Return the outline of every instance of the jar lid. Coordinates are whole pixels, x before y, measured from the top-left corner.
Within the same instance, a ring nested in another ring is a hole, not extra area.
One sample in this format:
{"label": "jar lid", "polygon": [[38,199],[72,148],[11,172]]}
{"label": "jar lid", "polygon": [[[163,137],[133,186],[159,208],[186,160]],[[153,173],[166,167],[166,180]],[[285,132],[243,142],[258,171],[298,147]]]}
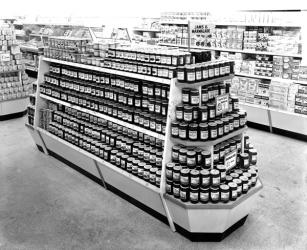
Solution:
{"label": "jar lid", "polygon": [[181,172],[179,171],[183,168],[179,165],[177,165],[173,167],[173,170],[177,172]]}
{"label": "jar lid", "polygon": [[205,169],[202,169],[200,172],[201,175],[204,176],[209,176],[210,174],[209,170]]}
{"label": "jar lid", "polygon": [[251,176],[251,174],[247,172],[242,174],[244,175],[243,176],[247,177],[248,178],[252,177]]}
{"label": "jar lid", "polygon": [[249,153],[253,154],[257,154],[257,150],[252,148],[253,149],[249,149]]}
{"label": "jar lid", "polygon": [[216,168],[221,172],[222,171],[226,171],[226,167],[223,165],[222,164],[218,164]]}
{"label": "jar lid", "polygon": [[172,148],[172,150],[179,151],[180,149],[181,148],[177,145],[174,145]]}
{"label": "jar lid", "polygon": [[218,192],[219,191],[219,187],[215,187],[211,186],[210,189],[211,192]]}
{"label": "jar lid", "polygon": [[223,191],[229,191],[229,186],[224,184],[223,184],[221,185],[220,186],[220,190]]}
{"label": "jar lid", "polygon": [[199,187],[190,187],[190,191],[193,192],[199,192]]}
{"label": "jar lid", "polygon": [[161,170],[157,170],[156,172],[156,176],[161,176]]}
{"label": "jar lid", "polygon": [[209,187],[202,187],[201,185],[200,190],[202,192],[209,192]]}
{"label": "jar lid", "polygon": [[214,176],[221,174],[220,173],[220,171],[215,169],[211,169],[213,170],[210,170],[210,174]]}
{"label": "jar lid", "polygon": [[193,107],[192,106],[188,106],[186,105],[182,108],[184,108],[184,111],[192,111]]}
{"label": "jar lid", "polygon": [[200,106],[199,109],[201,111],[207,111],[208,107],[206,106]]}
{"label": "jar lid", "polygon": [[231,173],[230,175],[233,179],[238,178],[239,178],[239,174],[235,173]]}
{"label": "jar lid", "polygon": [[178,125],[179,127],[179,123],[176,119],[175,121],[172,121],[171,124],[173,126]]}
{"label": "jar lid", "polygon": [[228,183],[229,188],[233,190],[237,189],[237,184],[233,182],[229,182],[231,183]]}
{"label": "jar lid", "polygon": [[179,123],[179,127],[187,128],[188,126],[188,124],[184,122],[180,122],[182,123]]}
{"label": "jar lid", "polygon": [[181,168],[180,174],[184,174],[185,175],[189,174],[190,170],[187,168],[183,168],[182,170]]}
{"label": "jar lid", "polygon": [[187,156],[195,156],[196,154],[196,152],[194,151],[188,151],[187,154]]}
{"label": "jar lid", "polygon": [[189,188],[189,186],[184,186],[180,185],[180,189],[183,190],[188,190]]}
{"label": "jar lid", "polygon": [[239,169],[236,169],[234,172],[240,175],[243,174],[243,171]]}
{"label": "jar lid", "polygon": [[190,125],[189,123],[189,128],[193,128],[197,129],[198,125],[197,123],[191,123]]}
{"label": "jar lid", "polygon": [[191,170],[190,174],[194,176],[199,176],[200,172],[198,170],[194,169],[192,170]]}
{"label": "jar lid", "polygon": [[226,177],[226,181],[229,182],[233,180],[232,176],[227,175]]}
{"label": "jar lid", "polygon": [[220,120],[217,120],[216,123],[218,125],[222,125],[224,123]]}
{"label": "jar lid", "polygon": [[209,126],[217,126],[217,123],[215,122],[209,122]]}
{"label": "jar lid", "polygon": [[235,179],[232,181],[238,185],[241,185],[242,184],[242,180],[240,179]]}
{"label": "jar lid", "polygon": [[208,124],[206,123],[200,123],[199,126],[201,128],[208,128]]}
{"label": "jar lid", "polygon": [[184,88],[183,87],[182,92],[188,93],[192,90],[189,88]]}
{"label": "jar lid", "polygon": [[155,173],[157,170],[157,168],[151,168],[150,171],[150,173]]}
{"label": "jar lid", "polygon": [[211,152],[209,151],[203,151],[202,150],[201,155],[206,156],[210,156],[211,154]]}
{"label": "jar lid", "polygon": [[191,89],[190,91],[191,95],[192,93],[195,94],[199,95],[199,91],[196,89]]}
{"label": "jar lid", "polygon": [[242,153],[239,155],[243,158],[248,158],[250,156],[246,153]]}
{"label": "jar lid", "polygon": [[180,104],[176,106],[176,109],[183,109],[184,106],[181,104]]}
{"label": "jar lid", "polygon": [[168,168],[174,168],[175,164],[176,163],[171,162],[169,163],[167,163],[166,166]]}
{"label": "jar lid", "polygon": [[245,176],[240,176],[239,179],[243,182],[248,182],[248,178]]}

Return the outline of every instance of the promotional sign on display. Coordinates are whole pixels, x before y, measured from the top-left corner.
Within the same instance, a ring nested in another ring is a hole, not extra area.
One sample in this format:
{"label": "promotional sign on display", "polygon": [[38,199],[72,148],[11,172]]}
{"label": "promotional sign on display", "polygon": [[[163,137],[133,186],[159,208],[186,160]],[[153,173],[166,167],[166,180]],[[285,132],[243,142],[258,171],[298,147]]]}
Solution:
{"label": "promotional sign on display", "polygon": [[225,155],[224,166],[225,164],[226,172],[227,172],[232,169],[232,168],[236,166],[237,156],[237,150],[235,150]]}
{"label": "promotional sign on display", "polygon": [[229,109],[229,93],[222,95],[216,97],[216,114],[218,117],[218,115],[226,113]]}

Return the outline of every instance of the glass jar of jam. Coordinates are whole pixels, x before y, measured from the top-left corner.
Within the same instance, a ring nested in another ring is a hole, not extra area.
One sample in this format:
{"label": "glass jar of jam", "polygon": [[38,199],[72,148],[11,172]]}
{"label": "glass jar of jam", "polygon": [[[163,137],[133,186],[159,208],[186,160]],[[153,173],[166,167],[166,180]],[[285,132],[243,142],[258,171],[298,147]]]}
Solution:
{"label": "glass jar of jam", "polygon": [[190,191],[190,202],[194,204],[195,204],[199,202],[199,190],[198,186],[197,188],[192,188],[191,186]]}
{"label": "glass jar of jam", "polygon": [[224,133],[224,129],[223,122],[221,120],[217,120],[219,121],[216,121],[217,127],[217,137],[219,138],[223,137]]}
{"label": "glass jar of jam", "polygon": [[210,122],[209,125],[209,138],[210,140],[214,140],[217,139],[217,134],[218,136],[217,131],[217,126],[216,122]]}
{"label": "glass jar of jam", "polygon": [[166,175],[166,178],[172,180],[173,176],[173,169],[175,165],[174,163],[170,162],[171,163],[167,163],[166,166],[166,173],[165,171]]}
{"label": "glass jar of jam", "polygon": [[174,183],[179,183],[180,181],[180,172],[182,168],[181,166],[177,165],[176,164],[173,168],[173,177],[172,179]]}
{"label": "glass jar of jam", "polygon": [[202,160],[203,166],[205,169],[209,169],[211,166],[211,153],[208,151],[202,151],[201,156],[202,154]]}
{"label": "glass jar of jam", "polygon": [[212,63],[211,62],[208,66],[208,79],[213,79],[214,77],[214,67]]}
{"label": "glass jar of jam", "polygon": [[208,120],[208,110],[207,106],[201,106],[200,108],[199,106],[200,116],[200,121],[203,122],[207,122]]}
{"label": "glass jar of jam", "polygon": [[233,182],[237,184],[237,197],[238,197],[242,194],[243,188],[241,179],[234,179]]}
{"label": "glass jar of jam", "polygon": [[183,120],[184,108],[182,105],[177,105],[176,108],[176,120],[181,121]]}
{"label": "glass jar of jam", "polygon": [[232,108],[234,111],[238,111],[239,109],[239,98],[235,97],[232,97]]}
{"label": "glass jar of jam", "polygon": [[239,114],[234,114],[232,115],[234,120],[233,125],[234,130],[235,130],[239,129],[240,125],[240,121]]}
{"label": "glass jar of jam", "polygon": [[220,194],[219,187],[212,187],[214,186],[210,187],[210,199],[212,203],[216,203],[220,201]]}
{"label": "glass jar of jam", "polygon": [[249,187],[248,182],[248,178],[245,176],[240,176],[240,178],[239,178],[242,182],[242,193],[245,194],[248,192]]}
{"label": "glass jar of jam", "polygon": [[184,113],[183,120],[186,122],[191,122],[193,119],[193,110],[192,106],[184,106],[183,109],[184,109]]}
{"label": "glass jar of jam", "polygon": [[187,132],[188,128],[188,124],[184,122],[183,122],[179,124],[179,138],[185,140],[186,140],[188,135],[188,130]]}
{"label": "glass jar of jam", "polygon": [[180,198],[180,184],[178,183],[174,183],[173,181],[173,194],[175,198]]}
{"label": "glass jar of jam", "polygon": [[195,74],[196,82],[198,82],[202,81],[202,68],[200,64],[199,64],[195,66]]}
{"label": "glass jar of jam", "polygon": [[191,123],[190,125],[189,123],[189,127],[188,138],[189,140],[194,141],[198,140],[198,124],[196,123]]}
{"label": "glass jar of jam", "polygon": [[196,82],[196,78],[195,67],[194,65],[186,65],[185,67],[186,75],[186,79],[187,83],[194,83]]}
{"label": "glass jar of jam", "polygon": [[172,180],[166,179],[166,183],[165,190],[166,188],[166,193],[171,194],[173,194],[173,184]]}
{"label": "glass jar of jam", "polygon": [[190,182],[190,180],[189,176],[190,170],[187,168],[183,168],[182,170],[181,168],[180,175],[180,185],[183,186],[189,186]]}
{"label": "glass jar of jam", "polygon": [[181,184],[180,189],[180,200],[183,202],[187,202],[189,199],[189,187],[185,186],[182,186]]}
{"label": "glass jar of jam", "polygon": [[226,116],[225,118],[222,118],[223,126],[223,131],[224,135],[227,135],[229,132],[229,120]]}
{"label": "glass jar of jam", "polygon": [[251,165],[256,165],[257,163],[257,150],[255,149],[250,149],[248,150],[249,154],[249,161]]}
{"label": "glass jar of jam", "polygon": [[194,169],[190,171],[190,183],[191,187],[199,187],[200,185],[200,172],[197,170]]}
{"label": "glass jar of jam", "polygon": [[221,185],[220,186],[220,198],[223,203],[227,203],[230,199],[230,189],[228,185],[223,184]]}
{"label": "glass jar of jam", "polygon": [[180,147],[178,145],[174,145],[172,148],[172,161],[175,162],[179,162],[179,153]]}
{"label": "glass jar of jam", "polygon": [[172,121],[171,126],[171,133],[172,137],[177,138],[179,137],[179,122],[175,121]]}
{"label": "glass jar of jam", "polygon": [[208,114],[209,120],[214,119],[215,119],[216,115],[215,104],[207,104],[208,112]]}
{"label": "glass jar of jam", "polygon": [[204,80],[208,80],[209,76],[209,72],[208,65],[205,63],[204,63],[201,68],[202,70],[202,79]]}
{"label": "glass jar of jam", "polygon": [[230,116],[228,116],[229,126],[229,132],[232,132],[234,129],[234,117]]}
{"label": "glass jar of jam", "polygon": [[207,123],[200,123],[199,126],[199,139],[202,141],[207,141],[209,139],[209,135],[208,130],[209,132],[208,125]]}
{"label": "glass jar of jam", "polygon": [[185,67],[183,66],[179,66],[177,69],[177,78],[178,82],[185,82],[187,81],[185,75],[186,75],[185,72]]}
{"label": "glass jar of jam", "polygon": [[185,104],[189,104],[190,102],[190,93],[191,89],[187,88],[183,88],[182,91],[182,103]]}
{"label": "glass jar of jam", "polygon": [[149,180],[152,185],[155,185],[156,183],[156,173],[158,169],[156,168],[151,168],[150,171],[150,180]]}
{"label": "glass jar of jam", "polygon": [[205,169],[204,169],[200,171],[200,177],[201,181],[200,182],[202,187],[206,187],[210,186],[210,174],[209,170]]}
{"label": "glass jar of jam", "polygon": [[231,183],[228,183],[230,194],[229,200],[234,201],[236,200],[238,196],[237,193],[237,184],[233,182],[229,182]]}
{"label": "glass jar of jam", "polygon": [[197,160],[197,156],[195,151],[188,151],[187,154],[187,165],[189,168],[193,168],[196,167]]}
{"label": "glass jar of jam", "polygon": [[211,185],[215,187],[219,186],[221,181],[220,178],[220,174],[219,170],[213,169],[210,170],[211,180]]}
{"label": "glass jar of jam", "polygon": [[241,153],[240,156],[240,164],[241,168],[247,169],[249,166],[250,165],[249,160],[249,154],[245,153]]}
{"label": "glass jar of jam", "polygon": [[195,106],[199,106],[200,101],[200,97],[199,92],[197,89],[191,89],[190,92],[190,105]]}
{"label": "glass jar of jam", "polygon": [[186,165],[187,163],[187,154],[188,150],[184,148],[181,148],[179,151],[179,163],[183,165]]}
{"label": "glass jar of jam", "polygon": [[210,198],[209,192],[209,188],[207,187],[200,187],[200,192],[199,199],[201,203],[205,203],[204,204],[209,202]]}
{"label": "glass jar of jam", "polygon": [[208,89],[206,86],[203,86],[201,90],[201,99],[202,105],[206,104],[209,100],[209,96]]}
{"label": "glass jar of jam", "polygon": [[219,170],[220,174],[221,183],[222,181],[223,183],[226,179],[226,169],[224,165],[218,164],[220,165],[217,165],[216,169]]}

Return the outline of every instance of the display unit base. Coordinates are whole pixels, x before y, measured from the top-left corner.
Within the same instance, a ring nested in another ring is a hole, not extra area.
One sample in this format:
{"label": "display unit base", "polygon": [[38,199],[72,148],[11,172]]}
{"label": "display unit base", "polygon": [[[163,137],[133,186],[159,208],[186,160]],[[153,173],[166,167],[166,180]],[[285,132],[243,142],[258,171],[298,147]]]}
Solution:
{"label": "display unit base", "polygon": [[[154,186],[150,187],[145,185],[131,177],[121,173],[121,170],[116,167],[110,167],[108,163],[104,164],[97,159],[92,155],[49,133],[39,128],[36,133],[39,133],[48,154],[64,163],[109,190],[168,225],[168,221],[162,204],[162,200],[159,193]],[[212,207],[209,209],[203,209],[202,207],[194,208],[185,207],[169,198],[165,199],[173,219],[176,231],[192,241],[221,241],[228,235],[239,227],[243,225],[250,210],[255,192],[239,201],[235,202],[222,209],[216,209]],[[43,147],[38,145],[38,148],[43,149]],[[203,228],[204,224],[210,225]],[[200,203],[195,205],[202,206]]]}
{"label": "display unit base", "polygon": [[8,120],[22,117],[23,116],[27,113],[27,110],[25,110],[20,112],[3,115],[0,115],[0,121]]}

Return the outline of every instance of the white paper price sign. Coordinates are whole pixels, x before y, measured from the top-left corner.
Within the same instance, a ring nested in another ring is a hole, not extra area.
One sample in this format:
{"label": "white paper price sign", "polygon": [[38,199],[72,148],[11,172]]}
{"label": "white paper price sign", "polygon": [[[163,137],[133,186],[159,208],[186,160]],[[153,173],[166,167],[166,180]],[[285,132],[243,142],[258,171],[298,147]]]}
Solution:
{"label": "white paper price sign", "polygon": [[8,53],[3,53],[1,54],[0,55],[0,61],[5,62],[10,61],[10,54]]}
{"label": "white paper price sign", "polygon": [[237,156],[237,150],[235,150],[231,152],[226,155],[225,156],[224,163],[226,170],[226,172],[230,170],[231,169],[236,166]]}
{"label": "white paper price sign", "polygon": [[221,95],[216,97],[216,115],[219,115],[227,112],[229,108],[229,94],[227,93],[228,94]]}

